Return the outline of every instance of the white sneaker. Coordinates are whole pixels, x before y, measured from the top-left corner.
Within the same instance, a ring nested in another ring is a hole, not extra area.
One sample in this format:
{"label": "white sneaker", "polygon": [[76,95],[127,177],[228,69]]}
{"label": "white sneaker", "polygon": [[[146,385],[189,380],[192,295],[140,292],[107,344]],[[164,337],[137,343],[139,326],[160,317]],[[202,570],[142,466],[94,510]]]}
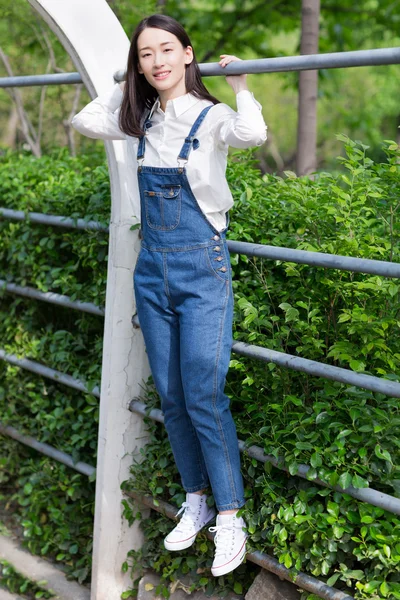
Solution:
{"label": "white sneaker", "polygon": [[199,531],[215,517],[216,512],[214,508],[209,508],[206,502],[207,496],[191,493],[186,493],[186,500],[176,515],[184,512],[177,526],[168,534],[164,540],[164,545],[167,550],[175,551],[185,549],[191,546],[194,542]]}
{"label": "white sneaker", "polygon": [[215,532],[214,542],[216,547],[215,556],[211,569],[212,575],[216,577],[229,573],[238,567],[243,561],[246,555],[246,544],[247,534],[242,530],[246,525],[242,517],[238,517],[234,514],[232,515],[218,515],[216,521],[216,526],[208,528],[210,532]]}

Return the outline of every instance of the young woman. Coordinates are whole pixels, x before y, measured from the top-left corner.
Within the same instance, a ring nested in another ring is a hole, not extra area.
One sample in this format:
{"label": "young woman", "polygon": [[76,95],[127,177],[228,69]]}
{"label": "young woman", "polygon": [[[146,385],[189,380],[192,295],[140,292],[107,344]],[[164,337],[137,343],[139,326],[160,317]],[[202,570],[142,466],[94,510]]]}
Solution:
{"label": "young woman", "polygon": [[[95,99],[73,118],[72,125],[83,134],[93,138],[126,139],[133,168],[137,171],[141,209],[141,248],[134,272],[134,289],[138,314],[154,381],[160,397],[167,431],[176,463],[187,495],[179,512],[183,517],[164,540],[165,547],[173,552],[192,546],[199,531],[215,518],[215,510],[207,505],[207,488],[211,487],[218,512],[214,528],[216,551],[211,571],[216,577],[234,570],[244,560],[246,548],[245,522],[236,512],[245,504],[236,431],[224,389],[231,351],[233,298],[229,254],[227,247],[228,211],[234,203],[225,177],[228,147],[243,148],[260,145],[266,140],[266,128],[259,104],[247,88],[246,75],[225,77],[236,94],[237,112],[210,95],[202,82],[190,39],[180,24],[168,16],[153,15],[140,22],[133,35],[128,58],[125,85],[115,84],[111,90]],[[222,54],[219,64],[223,67],[239,58]]]}

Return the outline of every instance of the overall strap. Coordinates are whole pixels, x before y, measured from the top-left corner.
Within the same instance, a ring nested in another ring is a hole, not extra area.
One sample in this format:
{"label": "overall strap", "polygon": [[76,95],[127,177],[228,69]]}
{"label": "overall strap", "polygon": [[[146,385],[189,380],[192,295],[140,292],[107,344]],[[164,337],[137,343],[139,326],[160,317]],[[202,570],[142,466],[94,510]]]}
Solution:
{"label": "overall strap", "polygon": [[[137,161],[144,159],[145,151],[145,135],[144,135],[139,138],[137,157]],[[144,124],[144,128],[145,134],[150,127],[152,127],[152,124],[148,117],[145,122]]]}
{"label": "overall strap", "polygon": [[199,143],[195,136],[199,128],[207,114],[213,105],[211,105],[203,109],[197,118],[192,127],[188,135],[185,140],[178,157],[178,161],[181,160],[188,161],[188,157],[192,148],[196,149],[199,147]]}

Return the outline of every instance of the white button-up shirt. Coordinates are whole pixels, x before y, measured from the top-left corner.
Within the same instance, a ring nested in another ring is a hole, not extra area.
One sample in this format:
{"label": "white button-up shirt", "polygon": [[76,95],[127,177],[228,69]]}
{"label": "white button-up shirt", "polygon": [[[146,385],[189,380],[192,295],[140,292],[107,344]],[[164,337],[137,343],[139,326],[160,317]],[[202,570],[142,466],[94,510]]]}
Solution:
{"label": "white button-up shirt", "polygon": [[[196,135],[201,145],[195,150],[192,148],[186,168],[188,180],[199,206],[211,224],[219,231],[226,227],[226,214],[233,205],[233,200],[225,176],[228,147],[245,148],[261,145],[267,138],[266,127],[261,111],[261,106],[250,91],[245,90],[236,94],[237,112],[222,103],[213,106],[206,116]],[[177,98],[167,101],[165,112],[161,109],[159,99],[155,102],[151,114],[152,127],[147,130],[144,165],[160,167],[178,167],[177,159],[185,139],[197,117],[206,106],[212,105],[211,101],[198,99],[191,92]],[[115,84],[110,90],[99,96],[82,109],[72,120],[72,126],[81,133],[91,138],[127,140],[128,160],[136,173],[138,139],[127,135],[120,130],[118,122],[120,106],[123,94],[119,84]]]}

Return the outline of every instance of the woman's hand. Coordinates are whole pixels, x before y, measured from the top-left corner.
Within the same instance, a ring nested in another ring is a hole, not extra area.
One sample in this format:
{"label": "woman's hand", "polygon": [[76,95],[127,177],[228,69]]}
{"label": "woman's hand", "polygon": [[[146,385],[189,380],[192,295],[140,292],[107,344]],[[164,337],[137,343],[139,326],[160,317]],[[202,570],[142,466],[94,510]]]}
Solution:
{"label": "woman's hand", "polygon": [[[236,95],[240,91],[244,90],[248,90],[246,79],[248,75],[245,74],[241,75],[230,75],[226,76],[226,81],[232,88]],[[220,55],[221,60],[219,62],[220,67],[224,67],[228,64],[235,61],[240,61],[241,59],[235,56],[231,55]]]}

